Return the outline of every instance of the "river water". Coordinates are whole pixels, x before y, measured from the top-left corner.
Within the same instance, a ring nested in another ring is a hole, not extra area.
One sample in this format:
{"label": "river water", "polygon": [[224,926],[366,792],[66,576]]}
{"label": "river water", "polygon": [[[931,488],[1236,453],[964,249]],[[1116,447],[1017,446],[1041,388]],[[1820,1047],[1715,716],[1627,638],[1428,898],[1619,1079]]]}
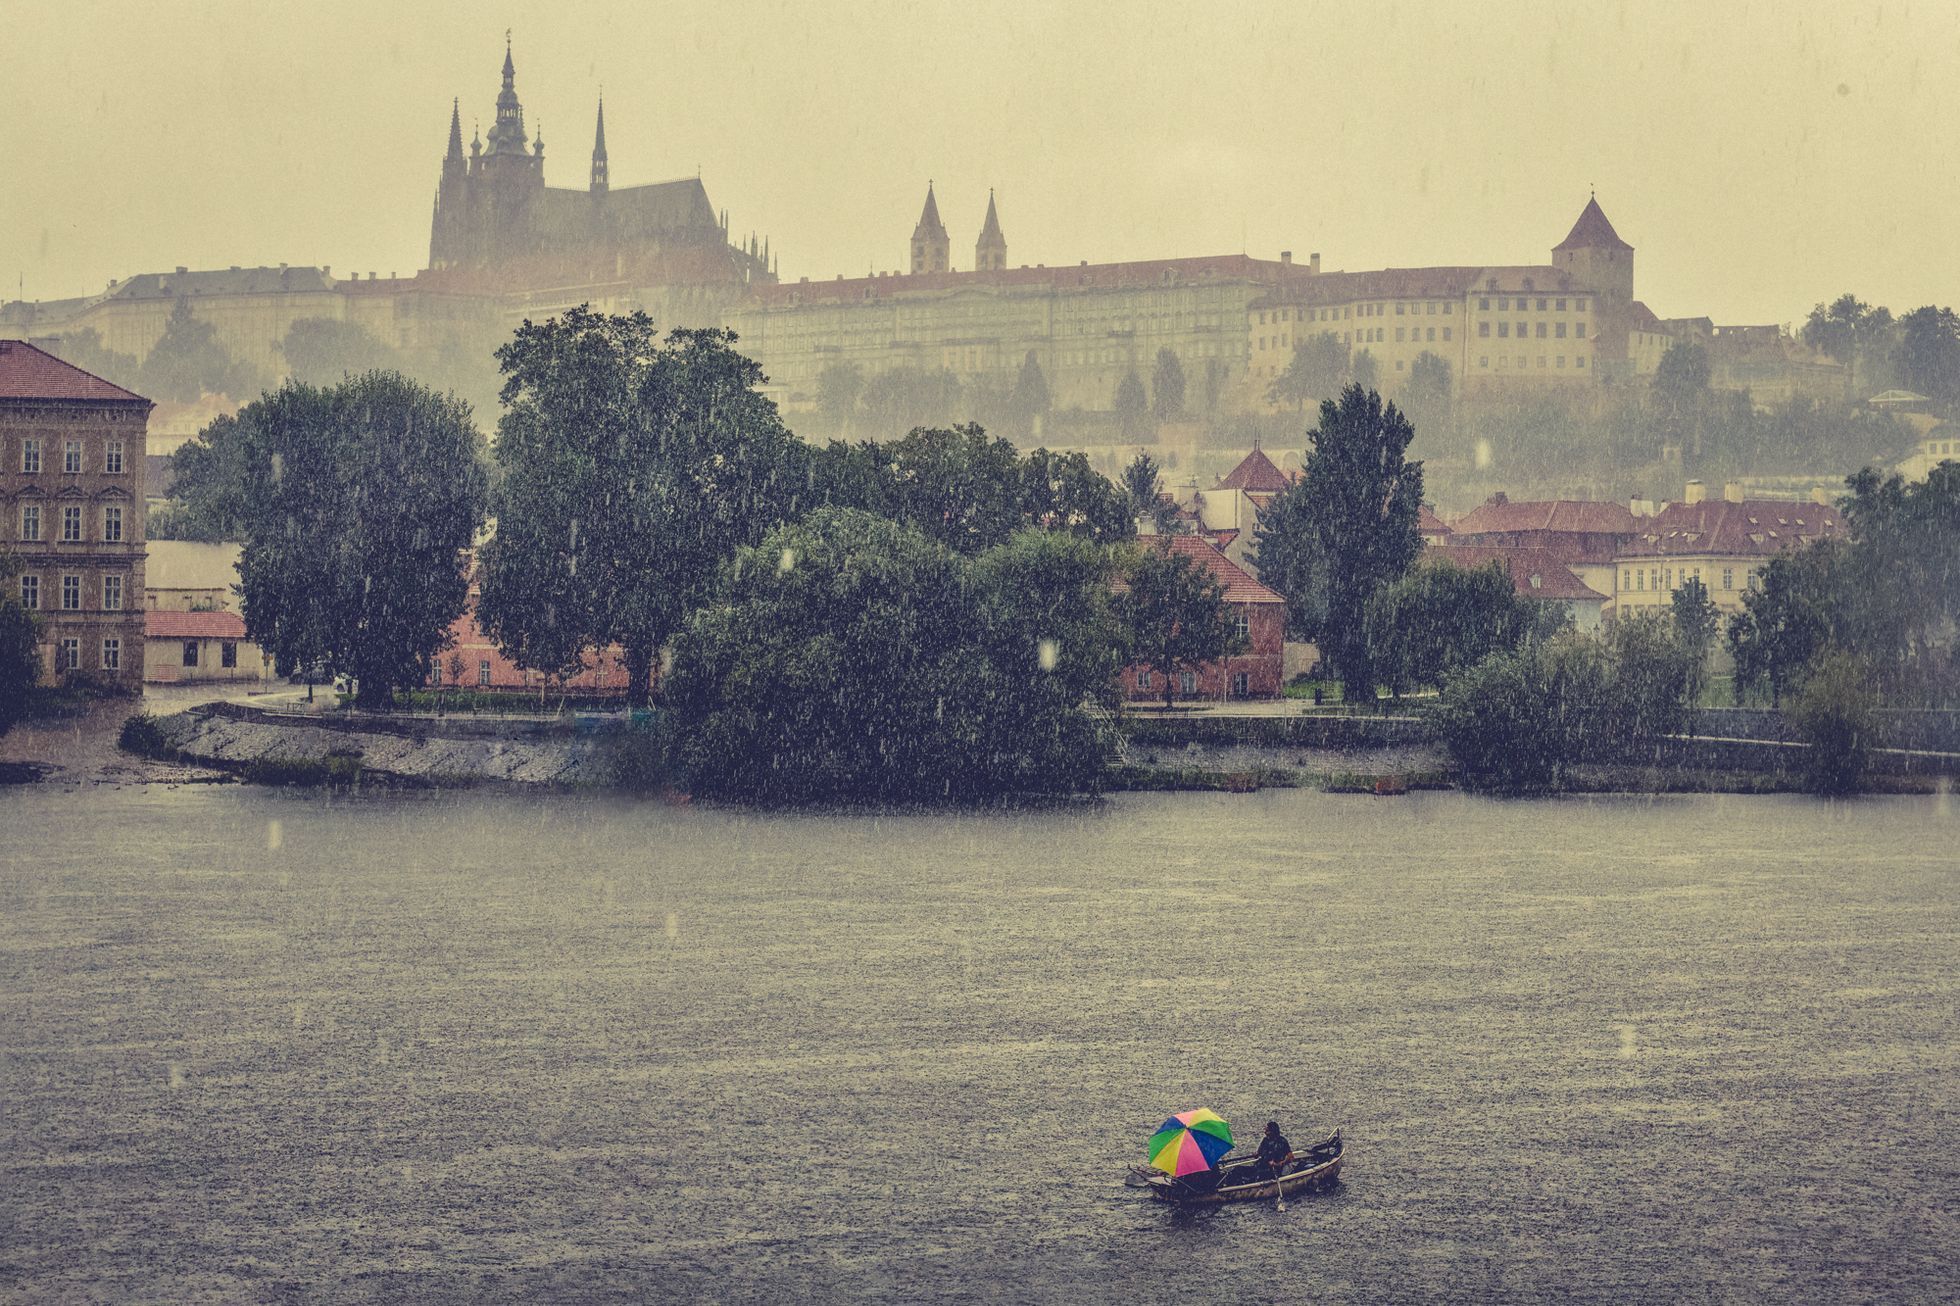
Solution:
{"label": "river water", "polygon": [[[1952,1294],[1960,1180],[1955,1044],[1960,820],[1946,797],[1842,804],[1760,797],[1494,802],[1454,795],[1123,795],[1099,804],[980,813],[778,815],[508,792],[324,795],[223,786],[42,785],[0,790],[0,1296],[31,1300],[1178,1300],[1929,1300]],[[1346,1183],[1324,1196],[1180,1216],[1119,1183],[1166,1113],[1212,1106],[1250,1143],[1270,1114],[1299,1142],[1342,1124],[1350,1145]]]}

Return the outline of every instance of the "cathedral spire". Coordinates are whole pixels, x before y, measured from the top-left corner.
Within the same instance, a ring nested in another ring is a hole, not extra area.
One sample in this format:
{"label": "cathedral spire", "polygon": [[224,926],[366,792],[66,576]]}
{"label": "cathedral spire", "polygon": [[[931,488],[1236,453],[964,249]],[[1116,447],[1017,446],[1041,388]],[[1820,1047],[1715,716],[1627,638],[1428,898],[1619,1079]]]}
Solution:
{"label": "cathedral spire", "polygon": [[608,191],[608,163],[605,139],[605,129],[603,109],[603,93],[599,97],[595,134],[595,142],[592,155],[590,188],[592,192],[601,193]]}
{"label": "cathedral spire", "polygon": [[463,158],[463,148],[460,127],[460,102],[457,98],[452,104],[452,119],[449,131],[447,150],[445,156],[445,162],[461,162]]}
{"label": "cathedral spire", "polygon": [[929,181],[928,192],[923,210],[912,237],[910,271],[915,274],[948,271],[949,267],[950,244],[948,235],[939,214],[933,184]]}
{"label": "cathedral spire", "polygon": [[507,50],[502,72],[502,88],[497,98],[496,118],[489,135],[489,151],[490,155],[509,154],[523,155],[528,152],[522,107],[514,87],[514,64],[507,30]]}
{"label": "cathedral spire", "polygon": [[990,187],[989,201],[982,230],[976,243],[975,270],[1004,270],[1006,266],[1006,242],[999,223],[993,192]]}

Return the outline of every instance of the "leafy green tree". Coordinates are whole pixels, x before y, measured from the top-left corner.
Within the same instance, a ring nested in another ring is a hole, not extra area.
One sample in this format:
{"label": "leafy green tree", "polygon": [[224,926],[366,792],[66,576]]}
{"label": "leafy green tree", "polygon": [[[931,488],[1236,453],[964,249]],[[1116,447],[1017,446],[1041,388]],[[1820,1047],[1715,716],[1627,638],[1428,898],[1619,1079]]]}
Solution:
{"label": "leafy green tree", "polygon": [[1152,410],[1158,422],[1169,421],[1181,418],[1185,410],[1186,380],[1179,356],[1167,346],[1158,351],[1153,368],[1152,385]]}
{"label": "leafy green tree", "polygon": [[1093,788],[1105,763],[1110,741],[1087,705],[1107,699],[1118,664],[1118,632],[1109,615],[1109,554],[1092,543],[1056,533],[1028,533],[970,559],[908,526],[849,509],[823,508],[738,552],[724,569],[716,600],[698,609],[677,639],[666,701],[672,709],[676,757],[696,793],[768,803],[879,799],[974,800],[1003,793]]}
{"label": "leafy green tree", "polygon": [[302,318],[292,322],[280,346],[293,378],[307,385],[328,385],[350,376],[380,370],[405,371],[403,356],[357,323],[328,318]]}
{"label": "leafy green tree", "polygon": [[1906,314],[1899,321],[1898,341],[1894,357],[1897,373],[1905,386],[1926,395],[1950,411],[1960,400],[1960,318],[1949,308],[1927,305]]}
{"label": "leafy green tree", "polygon": [[1694,679],[1691,652],[1683,646],[1669,617],[1640,614],[1620,618],[1598,634],[1611,690],[1594,709],[1596,724],[1589,745],[1620,755],[1654,747],[1667,736],[1684,732]]}
{"label": "leafy green tree", "polygon": [[1434,715],[1446,753],[1468,788],[1500,792],[1527,792],[1555,788],[1569,763],[1569,749],[1559,710],[1564,705],[1551,699],[1545,660],[1533,648],[1518,651],[1493,653],[1447,682]]}
{"label": "leafy green tree", "polygon": [[1519,596],[1509,571],[1497,562],[1471,569],[1444,561],[1413,567],[1405,576],[1377,590],[1367,604],[1364,627],[1376,673],[1398,695],[1409,688],[1438,687],[1495,652],[1514,650],[1528,641],[1548,638],[1570,622],[1561,608]]}
{"label": "leafy green tree", "polygon": [[854,363],[833,363],[823,368],[818,377],[817,409],[825,427],[832,435],[847,436],[866,383],[862,369]]}
{"label": "leafy green tree", "polygon": [[1134,534],[1135,522],[1122,491],[1094,469],[1083,452],[1056,453],[1043,448],[1033,451],[1022,460],[1021,525],[1052,531],[1062,531],[1101,541],[1119,541]]}
{"label": "leafy green tree", "polygon": [[108,349],[94,328],[87,328],[77,332],[66,334],[46,344],[47,351],[76,367],[127,389],[136,390],[140,383],[140,369],[135,356]]}
{"label": "leafy green tree", "polygon": [[581,308],[542,323],[525,323],[499,354],[507,378],[496,455],[503,476],[496,505],[497,533],[483,551],[479,619],[502,648],[519,664],[557,673],[575,666],[582,650],[620,646],[627,670],[629,703],[645,703],[653,665],[662,647],[712,592],[721,563],[799,511],[811,485],[805,448],[785,430],[771,401],[759,393],[760,367],[735,351],[732,332],[676,329],[661,343],[644,313],[609,317]]}
{"label": "leafy green tree", "polygon": [[1821,303],[1813,308],[1801,332],[1803,343],[1848,366],[1855,366],[1864,358],[1883,352],[1889,344],[1893,326],[1892,314],[1884,307],[1873,307],[1847,292],[1827,306]]}
{"label": "leafy green tree", "polygon": [[1366,606],[1377,590],[1403,576],[1422,549],[1417,523],[1423,491],[1423,464],[1405,459],[1414,430],[1394,405],[1355,384],[1343,392],[1338,403],[1324,400],[1300,478],[1271,501],[1256,530],[1260,578],[1287,597],[1289,622],[1299,636],[1318,642],[1328,663],[1342,679],[1348,702],[1373,702],[1377,680],[1365,629]]}
{"label": "leafy green tree", "polygon": [[1031,433],[1035,430],[1037,421],[1048,413],[1051,407],[1051,395],[1044,373],[1034,351],[1030,350],[1026,355],[1017,374],[1010,404],[1017,431]]}
{"label": "leafy green tree", "polygon": [[1288,365],[1269,387],[1269,398],[1274,404],[1289,405],[1299,411],[1337,396],[1349,372],[1351,350],[1334,332],[1321,332],[1297,339]]}
{"label": "leafy green tree", "polygon": [[240,563],[243,614],[249,637],[269,650],[284,671],[317,666],[353,677],[363,706],[386,706],[397,689],[422,683],[465,603],[467,552],[483,516],[486,492],[483,443],[466,406],[392,373],[372,373],[324,389],[289,383],[247,405],[231,421],[208,428],[199,438],[213,447],[205,465],[223,470],[224,477],[210,487],[214,514],[237,524],[243,547]]}
{"label": "leafy green tree", "polygon": [[1149,427],[1149,401],[1142,381],[1133,367],[1120,381],[1114,395],[1114,410],[1118,417],[1123,438],[1130,441],[1139,438]]}
{"label": "leafy green tree", "polygon": [[1780,706],[1784,694],[1801,683],[1811,661],[1830,639],[1833,624],[1832,597],[1837,560],[1835,546],[1823,545],[1771,559],[1759,574],[1760,587],[1742,595],[1743,611],[1731,619],[1727,638],[1735,668],[1735,684],[1738,701],[1758,687],[1767,687],[1771,706]]}
{"label": "leafy green tree", "polygon": [[1789,713],[1797,737],[1807,745],[1804,770],[1807,787],[1817,793],[1840,794],[1857,791],[1862,782],[1877,729],[1877,698],[1870,686],[1870,673],[1851,654],[1830,648],[1819,657]]}
{"label": "leafy green tree", "polygon": [[250,460],[258,455],[257,445],[238,430],[238,417],[219,416],[172,454],[171,506],[150,518],[147,532],[154,538],[211,542],[234,541],[243,539],[253,469]]}
{"label": "leafy green tree", "polygon": [[[39,680],[42,666],[39,644],[40,635],[34,614],[25,609],[12,592],[0,597],[0,737],[4,735],[26,715],[33,690]],[[12,590],[14,573],[6,556],[0,555],[0,583]]]}
{"label": "leafy green tree", "polygon": [[1705,586],[1697,576],[1678,586],[1671,598],[1671,616],[1676,636],[1688,658],[1691,670],[1688,696],[1690,703],[1699,704],[1706,682],[1708,660],[1719,630],[1719,613]]}
{"label": "leafy green tree", "polygon": [[1203,412],[1208,417],[1216,416],[1227,379],[1227,368],[1222,360],[1215,358],[1206,358],[1202,381],[1202,392]]}
{"label": "leafy green tree", "polygon": [[1162,479],[1159,467],[1148,453],[1140,450],[1123,471],[1121,481],[1128,509],[1133,519],[1149,517],[1157,534],[1169,533],[1176,509],[1162,497]]}
{"label": "leafy green tree", "polygon": [[860,398],[860,409],[867,429],[876,437],[897,439],[911,429],[955,423],[963,416],[964,391],[958,377],[950,371],[903,367],[876,374],[867,381]]}
{"label": "leafy green tree", "polygon": [[1195,670],[1202,664],[1243,653],[1246,639],[1237,632],[1234,613],[1217,578],[1188,558],[1167,548],[1147,544],[1138,549],[1125,574],[1125,587],[1118,610],[1136,659],[1163,678],[1166,709],[1173,704],[1175,674],[1181,670]]}
{"label": "leafy green tree", "polygon": [[265,381],[255,368],[234,358],[220,341],[213,326],[196,318],[186,297],[176,298],[163,334],[139,368],[138,376],[140,392],[154,399],[184,402],[194,402],[207,392],[241,399],[262,389]]}
{"label": "leafy green tree", "polygon": [[1453,382],[1451,365],[1448,360],[1431,351],[1424,350],[1411,362],[1408,380],[1403,389],[1401,405],[1418,431],[1438,435],[1450,421],[1453,403]]}
{"label": "leafy green tree", "polygon": [[1379,382],[1379,372],[1378,363],[1370,351],[1363,349],[1352,357],[1349,370],[1349,385],[1368,391],[1377,390]]}
{"label": "leafy green tree", "polygon": [[1710,367],[1706,350],[1697,343],[1679,342],[1670,346],[1660,360],[1652,385],[1656,396],[1665,411],[1671,414],[1688,414],[1700,405],[1706,397],[1710,381]]}

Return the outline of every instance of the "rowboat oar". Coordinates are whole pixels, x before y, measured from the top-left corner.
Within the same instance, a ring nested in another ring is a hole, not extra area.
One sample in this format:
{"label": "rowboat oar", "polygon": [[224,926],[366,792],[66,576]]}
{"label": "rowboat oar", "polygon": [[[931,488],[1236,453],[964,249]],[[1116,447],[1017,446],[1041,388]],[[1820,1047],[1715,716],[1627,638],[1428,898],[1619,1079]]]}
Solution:
{"label": "rowboat oar", "polygon": [[1282,1177],[1278,1169],[1273,1168],[1276,1203],[1277,1212],[1283,1213],[1287,1210],[1284,1200]]}

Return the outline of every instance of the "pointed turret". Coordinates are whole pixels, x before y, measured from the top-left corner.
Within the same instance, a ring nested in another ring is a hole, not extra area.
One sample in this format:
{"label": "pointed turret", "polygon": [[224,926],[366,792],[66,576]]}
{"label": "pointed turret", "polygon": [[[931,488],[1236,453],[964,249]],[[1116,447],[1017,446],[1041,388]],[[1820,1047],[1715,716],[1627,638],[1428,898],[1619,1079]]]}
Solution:
{"label": "pointed turret", "polygon": [[535,138],[533,148],[534,155],[539,158],[543,158],[544,148],[544,143],[542,137],[542,126],[540,121]]}
{"label": "pointed turret", "polygon": [[1621,239],[1597,202],[1596,195],[1591,197],[1566,238],[1554,248],[1554,253],[1580,249],[1605,249],[1631,252],[1633,247]]}
{"label": "pointed turret", "polygon": [[915,274],[949,271],[950,241],[938,211],[933,184],[929,181],[928,192],[921,216],[913,234],[910,271]]}
{"label": "pointed turret", "polygon": [[1006,266],[1006,243],[999,223],[993,191],[990,187],[988,207],[981,232],[976,243],[975,269],[982,271],[1004,270]]}
{"label": "pointed turret", "polygon": [[1580,325],[1592,342],[1595,374],[1615,375],[1622,372],[1627,364],[1634,286],[1634,248],[1620,237],[1592,195],[1565,239],[1552,250],[1552,265],[1565,275],[1567,289],[1593,292],[1590,306],[1580,300],[1578,312],[1592,311],[1592,323]]}
{"label": "pointed turret", "polygon": [[595,193],[604,193],[609,189],[608,168],[603,107],[603,97],[601,94],[598,104],[594,144],[591,163],[590,190]]}
{"label": "pointed turret", "polygon": [[452,102],[452,119],[449,131],[447,148],[444,161],[459,163],[463,161],[463,147],[460,126],[460,102],[458,98]]}

